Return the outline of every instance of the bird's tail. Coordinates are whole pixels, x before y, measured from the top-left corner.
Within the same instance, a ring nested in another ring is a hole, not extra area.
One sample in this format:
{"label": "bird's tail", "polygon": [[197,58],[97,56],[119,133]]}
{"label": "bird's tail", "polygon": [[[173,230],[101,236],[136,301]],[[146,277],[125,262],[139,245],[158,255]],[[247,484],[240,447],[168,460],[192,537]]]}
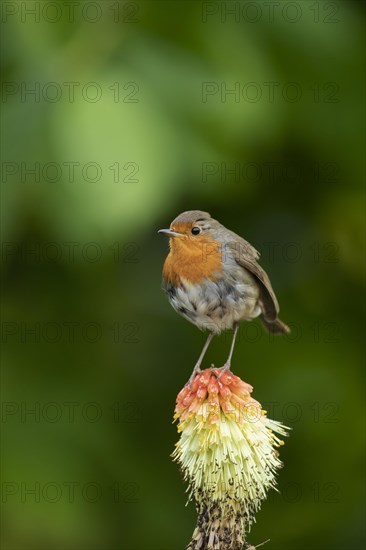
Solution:
{"label": "bird's tail", "polygon": [[290,328],[283,322],[279,319],[278,318],[273,321],[266,320],[262,314],[261,316],[261,320],[268,331],[275,334],[288,333],[290,332]]}

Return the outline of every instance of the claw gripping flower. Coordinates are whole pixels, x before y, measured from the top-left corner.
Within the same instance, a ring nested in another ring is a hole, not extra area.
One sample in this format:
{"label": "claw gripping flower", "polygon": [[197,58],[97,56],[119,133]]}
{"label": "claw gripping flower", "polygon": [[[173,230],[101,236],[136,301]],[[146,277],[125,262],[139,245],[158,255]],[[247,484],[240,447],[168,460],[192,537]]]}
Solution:
{"label": "claw gripping flower", "polygon": [[181,434],[180,439],[172,456],[180,465],[185,479],[189,484],[189,498],[195,500],[198,516],[198,522],[187,550],[240,550],[245,543],[245,534],[255,519],[255,515],[270,488],[276,488],[276,472],[282,466],[276,448],[284,443],[273,432],[286,436],[288,428],[275,421],[268,419],[260,404],[250,396],[253,388],[232,373],[208,369],[195,376],[191,387],[187,386],[182,389],[177,398],[174,418],[179,420],[178,429]]}

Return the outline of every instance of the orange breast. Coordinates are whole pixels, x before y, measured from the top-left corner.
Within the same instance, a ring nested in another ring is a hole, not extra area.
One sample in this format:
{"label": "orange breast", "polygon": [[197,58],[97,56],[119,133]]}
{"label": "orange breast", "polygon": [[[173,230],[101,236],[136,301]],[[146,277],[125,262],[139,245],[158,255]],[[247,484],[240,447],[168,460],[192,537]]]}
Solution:
{"label": "orange breast", "polygon": [[163,276],[166,281],[179,286],[182,278],[193,284],[198,283],[204,278],[215,279],[219,276],[222,270],[222,257],[220,244],[209,239],[204,238],[196,239],[187,238],[170,238],[170,251],[163,268]]}

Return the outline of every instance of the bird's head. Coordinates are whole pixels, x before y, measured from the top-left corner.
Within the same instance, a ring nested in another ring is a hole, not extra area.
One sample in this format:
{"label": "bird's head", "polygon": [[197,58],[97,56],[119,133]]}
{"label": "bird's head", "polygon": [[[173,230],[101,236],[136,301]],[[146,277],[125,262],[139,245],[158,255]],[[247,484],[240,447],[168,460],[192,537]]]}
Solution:
{"label": "bird's head", "polygon": [[215,226],[219,223],[212,219],[210,214],[206,212],[197,210],[191,210],[182,213],[173,220],[169,229],[162,229],[157,232],[167,235],[170,239],[170,243],[173,248],[176,241],[178,247],[183,246],[187,246],[194,247],[203,243],[215,241]]}

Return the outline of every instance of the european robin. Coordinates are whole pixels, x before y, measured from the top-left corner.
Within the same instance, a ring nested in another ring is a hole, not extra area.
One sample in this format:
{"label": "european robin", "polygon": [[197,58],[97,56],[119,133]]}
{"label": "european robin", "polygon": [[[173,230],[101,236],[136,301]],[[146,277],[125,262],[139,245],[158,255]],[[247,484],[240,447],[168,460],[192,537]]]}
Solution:
{"label": "european robin", "polygon": [[198,327],[209,331],[208,337],[190,378],[189,384],[200,370],[201,364],[213,336],[227,329],[233,329],[233,336],[228,359],[221,368],[222,372],[230,370],[233,351],[240,321],[251,320],[259,316],[267,330],[273,333],[288,333],[290,328],[278,318],[279,306],[268,276],[258,263],[259,253],[249,242],[226,228],[206,212],[194,210],[184,212],[174,219],[169,229],[162,229],[158,231],[168,236],[170,250],[163,267],[163,286],[174,309]]}

